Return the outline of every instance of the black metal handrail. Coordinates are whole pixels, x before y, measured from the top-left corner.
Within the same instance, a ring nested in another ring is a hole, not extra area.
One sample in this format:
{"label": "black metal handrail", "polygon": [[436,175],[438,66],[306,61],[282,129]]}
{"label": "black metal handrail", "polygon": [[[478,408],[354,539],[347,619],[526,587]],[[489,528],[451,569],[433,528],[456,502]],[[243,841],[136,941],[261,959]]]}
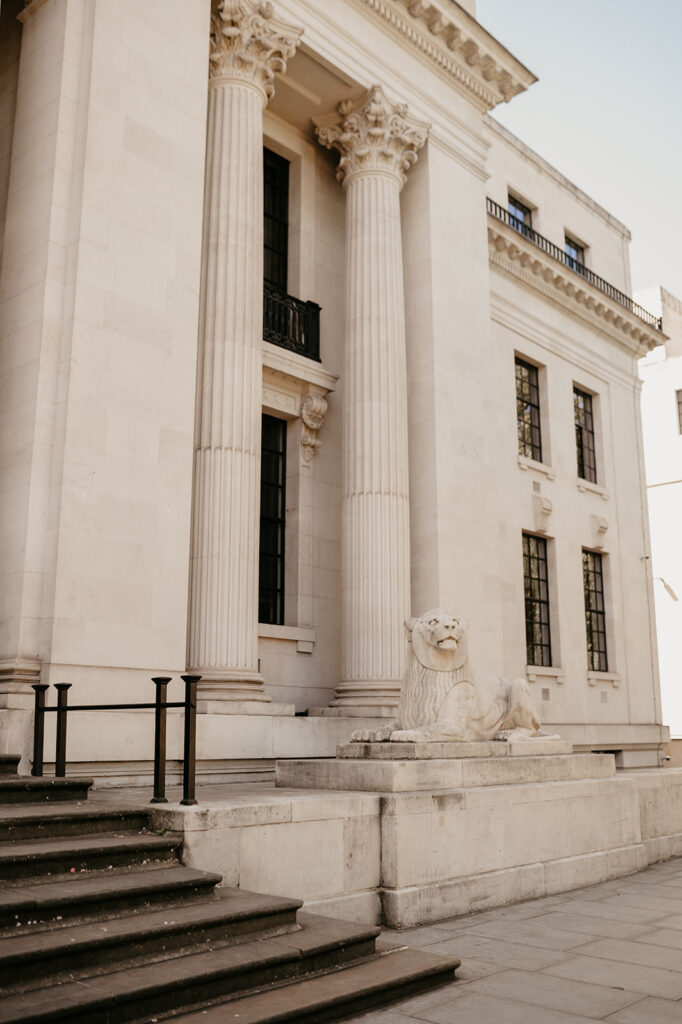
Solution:
{"label": "black metal handrail", "polygon": [[299,300],[264,282],[263,340],[285,348],[319,362],[320,337],[319,324],[321,307],[313,302]]}
{"label": "black metal handrail", "polygon": [[569,255],[559,247],[512,215],[509,211],[487,196],[487,209],[490,214],[525,237],[551,257],[582,277],[600,291],[627,309],[648,325],[662,332],[662,317],[657,317],[638,304],[633,299],[593,272],[583,264]]}
{"label": "black metal handrail", "polygon": [[156,690],[156,700],[152,703],[137,703],[82,705],[68,706],[68,692],[72,683],[56,683],[57,705],[47,707],[45,701],[49,684],[32,684],[35,694],[34,738],[32,776],[43,777],[44,733],[44,715],[55,711],[57,719],[55,759],[55,777],[62,778],[66,776],[66,741],[67,713],[77,711],[96,711],[153,709],[155,713],[154,764],[154,793],[151,803],[168,803],[165,795],[166,773],[166,709],[171,708],[184,708],[183,779],[183,797],[180,803],[184,805],[194,805],[198,802],[195,797],[196,755],[196,721],[197,685],[202,676],[183,674],[182,679],[185,685],[185,696],[183,701],[171,702],[166,701],[167,689],[172,677],[152,677]]}

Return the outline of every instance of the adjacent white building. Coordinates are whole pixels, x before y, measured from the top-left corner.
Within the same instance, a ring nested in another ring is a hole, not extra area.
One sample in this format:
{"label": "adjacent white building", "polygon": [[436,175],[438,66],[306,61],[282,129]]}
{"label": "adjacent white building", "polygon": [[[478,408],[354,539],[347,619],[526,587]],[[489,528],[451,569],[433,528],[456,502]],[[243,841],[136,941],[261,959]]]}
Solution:
{"label": "adjacent white building", "polygon": [[[70,681],[78,702],[149,700],[152,674],[201,673],[198,754],[206,776],[263,777],[276,757],[330,753],[359,721],[392,714],[405,662],[404,618],[439,606],[469,618],[473,659],[482,670],[529,677],[546,721],[582,750],[616,750],[620,766],[656,765],[665,738],[659,694],[636,362],[663,338],[659,319],[631,301],[627,229],[488,115],[534,83],[534,76],[475,20],[474,0],[279,0],[275,6],[250,0],[105,0],[6,0],[2,5],[0,216],[0,377],[3,400],[0,436],[0,741],[5,749],[30,751],[32,683]],[[145,716],[80,713],[69,724],[69,760],[115,781],[149,769],[151,738]]]}
{"label": "adjacent white building", "polygon": [[656,348],[640,363],[640,374],[643,382],[642,407],[647,484],[651,534],[651,554],[657,627],[663,713],[673,738],[682,739],[682,542],[680,528],[682,521],[682,301],[661,287],[646,296],[654,308],[660,308],[668,339],[663,347]]}

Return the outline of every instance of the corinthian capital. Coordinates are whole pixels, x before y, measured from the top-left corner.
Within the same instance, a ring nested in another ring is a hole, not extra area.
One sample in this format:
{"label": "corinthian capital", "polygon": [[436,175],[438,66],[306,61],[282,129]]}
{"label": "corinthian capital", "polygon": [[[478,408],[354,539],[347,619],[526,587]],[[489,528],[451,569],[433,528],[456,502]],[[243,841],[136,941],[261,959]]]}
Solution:
{"label": "corinthian capital", "polygon": [[252,83],[261,89],[266,102],[274,93],[274,75],[285,71],[287,62],[294,54],[303,30],[273,17],[273,6],[265,0],[212,0],[210,43],[210,78],[215,79],[234,79]]}
{"label": "corinthian capital", "polygon": [[316,120],[316,133],[321,144],[330,149],[335,147],[341,154],[336,176],[340,182],[347,183],[353,176],[365,172],[383,172],[392,174],[399,179],[401,186],[405,183],[407,170],[416,162],[418,152],[426,142],[429,125],[408,116],[407,104],[390,104],[380,86],[373,86],[358,103],[348,99],[340,102],[335,113]]}

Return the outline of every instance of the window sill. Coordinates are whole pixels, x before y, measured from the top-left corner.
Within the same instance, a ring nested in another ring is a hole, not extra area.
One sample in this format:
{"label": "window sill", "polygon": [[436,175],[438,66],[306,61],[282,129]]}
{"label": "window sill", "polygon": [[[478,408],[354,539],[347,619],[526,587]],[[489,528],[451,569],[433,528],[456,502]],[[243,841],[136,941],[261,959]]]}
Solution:
{"label": "window sill", "polygon": [[556,477],[556,472],[551,466],[534,460],[522,455],[518,455],[518,462],[519,468],[525,471],[530,469],[544,474],[550,480],[554,480]]}
{"label": "window sill", "polygon": [[527,665],[525,672],[528,682],[531,683],[538,681],[548,680],[553,678],[558,685],[563,684],[565,680],[565,673],[562,668],[555,666],[543,666]]}
{"label": "window sill", "polygon": [[312,653],[315,642],[315,629],[304,627],[258,623],[258,638],[274,639],[295,642],[297,653]]}
{"label": "window sill", "polygon": [[597,484],[578,477],[576,480],[577,487],[580,492],[590,492],[599,495],[604,501],[608,501],[610,496],[607,489]]}
{"label": "window sill", "polygon": [[587,681],[590,686],[594,686],[598,683],[610,683],[614,688],[618,688],[620,685],[620,675],[617,673],[594,671],[587,671]]}

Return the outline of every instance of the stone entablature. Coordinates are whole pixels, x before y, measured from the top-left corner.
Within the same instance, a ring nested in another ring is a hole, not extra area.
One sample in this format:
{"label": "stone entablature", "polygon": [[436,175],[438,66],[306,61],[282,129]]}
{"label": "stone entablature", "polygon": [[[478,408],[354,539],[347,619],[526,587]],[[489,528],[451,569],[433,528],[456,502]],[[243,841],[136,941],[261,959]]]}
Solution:
{"label": "stone entablature", "polygon": [[459,86],[464,88],[477,105],[488,110],[522,92],[538,79],[473,18],[458,5],[442,0],[362,0],[366,5]]}
{"label": "stone entablature", "polygon": [[541,293],[568,308],[594,326],[606,331],[638,357],[663,342],[666,336],[660,331],[648,326],[639,317],[593,286],[569,268],[551,258],[518,231],[488,214],[488,237],[490,262]]}

